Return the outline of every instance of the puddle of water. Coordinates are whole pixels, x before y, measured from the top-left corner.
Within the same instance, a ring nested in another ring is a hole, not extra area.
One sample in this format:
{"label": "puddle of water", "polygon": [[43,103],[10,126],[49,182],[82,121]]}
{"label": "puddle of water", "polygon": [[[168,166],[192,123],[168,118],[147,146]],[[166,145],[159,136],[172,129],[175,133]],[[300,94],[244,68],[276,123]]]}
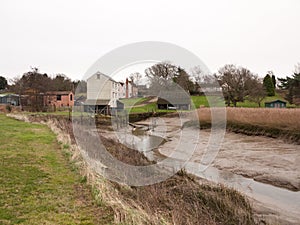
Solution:
{"label": "puddle of water", "polygon": [[116,134],[120,142],[130,148],[141,152],[150,160],[158,160],[158,154],[154,150],[158,148],[158,147],[166,142],[166,140],[162,137],[154,135],[151,134],[151,129],[150,131],[146,125],[145,127],[141,127],[133,129],[129,129],[128,127],[125,129],[117,131]]}

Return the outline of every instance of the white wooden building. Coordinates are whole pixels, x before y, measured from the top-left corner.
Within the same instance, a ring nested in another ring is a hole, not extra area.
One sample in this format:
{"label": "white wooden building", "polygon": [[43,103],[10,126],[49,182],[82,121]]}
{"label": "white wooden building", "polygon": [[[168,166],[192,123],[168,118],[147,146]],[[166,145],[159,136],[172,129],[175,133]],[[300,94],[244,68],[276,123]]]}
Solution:
{"label": "white wooden building", "polygon": [[108,100],[109,102],[109,106],[113,108],[117,107],[117,101],[119,98],[119,93],[118,95],[119,89],[119,82],[118,82],[114,80],[110,77],[100,72],[96,72],[96,73],[87,79],[87,100],[91,101],[94,100],[104,100]]}

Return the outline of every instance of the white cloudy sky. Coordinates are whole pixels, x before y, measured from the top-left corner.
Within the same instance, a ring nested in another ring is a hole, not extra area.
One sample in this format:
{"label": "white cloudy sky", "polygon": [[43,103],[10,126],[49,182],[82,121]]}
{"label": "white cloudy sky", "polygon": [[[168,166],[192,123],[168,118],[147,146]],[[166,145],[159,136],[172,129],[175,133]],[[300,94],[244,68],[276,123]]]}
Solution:
{"label": "white cloudy sky", "polygon": [[262,76],[269,70],[273,70],[278,77],[289,75],[293,72],[295,63],[300,62],[300,0],[218,0],[195,1],[155,0],[148,1],[138,0],[89,0],[85,1],[57,0],[0,0],[0,75],[10,78],[20,75],[27,71],[32,67],[38,67],[41,71],[49,74],[62,73],[74,79],[80,79],[91,65],[104,54],[117,47],[134,42],[143,41],[162,41],[176,44],[193,52],[200,57],[213,73],[227,62],[247,67],[254,72]]}

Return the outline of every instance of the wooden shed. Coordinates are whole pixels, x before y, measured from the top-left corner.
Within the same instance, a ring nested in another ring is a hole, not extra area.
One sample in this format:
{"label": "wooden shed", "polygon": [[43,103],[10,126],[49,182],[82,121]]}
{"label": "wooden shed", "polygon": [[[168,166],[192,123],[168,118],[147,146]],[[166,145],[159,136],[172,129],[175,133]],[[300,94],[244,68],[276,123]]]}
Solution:
{"label": "wooden shed", "polygon": [[286,108],[286,102],[281,100],[273,100],[275,101],[265,102],[265,107],[268,108]]}
{"label": "wooden shed", "polygon": [[19,102],[20,98],[19,95],[15,94],[7,93],[9,94],[0,94],[0,104],[4,104],[18,106],[20,105],[20,100]]}

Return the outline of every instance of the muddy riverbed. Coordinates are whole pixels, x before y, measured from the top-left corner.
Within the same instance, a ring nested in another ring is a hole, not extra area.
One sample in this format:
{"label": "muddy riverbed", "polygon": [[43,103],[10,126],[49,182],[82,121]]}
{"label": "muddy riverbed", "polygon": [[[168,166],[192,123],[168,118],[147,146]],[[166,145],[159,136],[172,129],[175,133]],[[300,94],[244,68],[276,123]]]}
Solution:
{"label": "muddy riverbed", "polygon": [[[214,159],[208,168],[204,172],[201,164],[206,160],[202,157],[207,156],[209,150],[208,143],[214,143],[211,139],[211,130],[199,130],[195,128],[186,127],[182,130],[182,125],[187,119],[181,120],[177,120],[173,118],[159,118],[155,123],[155,128],[150,130],[152,135],[159,136],[163,138],[166,142],[158,146],[158,151],[163,155],[169,157],[174,157],[174,163],[170,167],[181,161],[185,154],[189,154],[193,153],[185,165],[187,171],[205,179],[230,186],[235,188],[247,195],[252,199],[253,205],[256,213],[271,223],[282,224],[300,224],[300,145],[289,144],[285,143],[281,140],[259,136],[250,136],[226,132],[221,144],[218,152],[211,152]],[[153,120],[150,119],[136,124],[152,128]],[[148,155],[151,155],[147,149]]]}

